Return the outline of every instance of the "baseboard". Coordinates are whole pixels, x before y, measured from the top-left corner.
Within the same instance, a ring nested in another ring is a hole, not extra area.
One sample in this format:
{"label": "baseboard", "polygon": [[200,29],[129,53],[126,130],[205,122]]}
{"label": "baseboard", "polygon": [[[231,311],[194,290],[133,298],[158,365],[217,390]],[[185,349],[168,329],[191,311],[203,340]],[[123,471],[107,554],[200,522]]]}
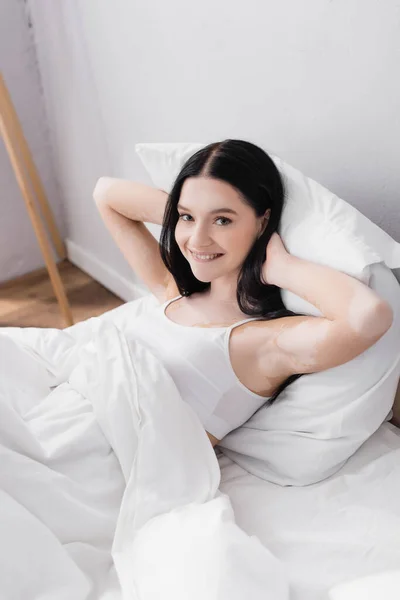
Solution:
{"label": "baseboard", "polygon": [[123,277],[110,267],[101,262],[92,254],[75,243],[66,238],[65,242],[69,261],[88,274],[105,287],[126,302],[142,297],[146,292],[146,288],[132,282]]}

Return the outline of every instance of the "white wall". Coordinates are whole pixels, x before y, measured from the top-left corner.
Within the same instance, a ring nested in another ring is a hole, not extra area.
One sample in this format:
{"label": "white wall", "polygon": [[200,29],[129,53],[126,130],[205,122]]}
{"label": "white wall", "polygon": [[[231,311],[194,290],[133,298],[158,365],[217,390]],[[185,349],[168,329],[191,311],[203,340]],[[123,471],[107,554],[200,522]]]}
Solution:
{"label": "white wall", "polygon": [[104,282],[112,280],[114,289],[127,299],[135,277],[103,225],[90,196],[97,177],[106,174],[150,182],[133,150],[137,141],[212,141],[228,137],[248,139],[275,153],[350,202],[399,241],[400,237],[400,168],[400,85],[399,72],[400,29],[398,0],[349,0],[345,1],[319,0],[280,0],[230,0],[191,2],[181,0],[133,2],[126,0],[60,0],[56,2],[30,0],[51,127],[55,142],[57,168],[65,198],[66,222],[71,256]]}
{"label": "white wall", "polygon": [[[0,0],[0,69],[10,93],[49,200],[62,236],[65,234],[60,193],[55,180],[45,112],[34,44],[25,3],[21,0]],[[0,283],[44,266],[44,262],[20,191],[3,142],[0,140]]]}

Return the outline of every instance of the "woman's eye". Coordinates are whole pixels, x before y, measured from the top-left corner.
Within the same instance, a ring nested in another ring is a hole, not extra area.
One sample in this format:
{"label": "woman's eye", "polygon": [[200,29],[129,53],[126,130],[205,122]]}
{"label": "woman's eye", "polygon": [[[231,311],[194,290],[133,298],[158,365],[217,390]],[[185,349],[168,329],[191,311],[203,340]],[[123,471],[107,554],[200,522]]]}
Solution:
{"label": "woman's eye", "polygon": [[191,216],[187,214],[179,214],[179,218],[184,221],[186,221],[188,220],[183,218],[186,217],[192,218],[191,217]]}
{"label": "woman's eye", "polygon": [[226,222],[221,225],[227,225],[231,223],[232,221],[228,218],[223,217],[219,217],[217,220],[217,221],[220,220],[218,221],[222,220]]}
{"label": "woman's eye", "polygon": [[[223,221],[222,224],[222,226],[229,225],[232,221],[228,218],[224,217],[220,217],[216,219],[216,223],[218,221]],[[183,221],[190,221],[192,218],[192,216],[186,213],[181,214],[177,213],[179,214],[179,219]]]}

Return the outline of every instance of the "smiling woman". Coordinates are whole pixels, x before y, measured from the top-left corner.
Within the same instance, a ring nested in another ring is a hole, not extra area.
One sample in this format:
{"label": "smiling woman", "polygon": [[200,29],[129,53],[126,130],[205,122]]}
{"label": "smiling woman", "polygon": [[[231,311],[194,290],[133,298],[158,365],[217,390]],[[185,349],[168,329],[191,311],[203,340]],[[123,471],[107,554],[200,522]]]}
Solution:
{"label": "smiling woman", "polygon": [[[339,271],[298,258],[288,253],[276,231],[280,222],[284,198],[283,182],[275,164],[264,151],[251,143],[239,140],[225,140],[202,148],[187,160],[176,178],[169,196],[145,186],[118,182],[98,185],[95,197],[106,224],[135,271],[160,301],[159,309],[142,316],[135,324],[134,333],[163,363],[171,375],[182,397],[198,415],[213,445],[242,424],[267,402],[272,403],[286,386],[303,374],[324,370],[351,360],[377,341],[391,327],[392,317],[390,306],[365,285]],[[322,317],[296,315],[284,307],[280,292],[281,288],[287,289],[320,309]],[[162,213],[162,228],[159,246],[142,221],[157,222]],[[355,314],[353,308],[355,298],[363,310]]]}
{"label": "smiling woman", "polygon": [[[164,263],[174,279],[181,294],[187,296],[209,290],[209,298],[217,303],[227,297],[234,300],[242,314],[256,316],[286,316],[294,314],[284,308],[279,290],[262,282],[260,276],[262,266],[265,261],[265,249],[270,236],[277,228],[281,217],[284,198],[283,182],[274,162],[261,148],[243,140],[227,140],[204,147],[187,160],[176,178],[167,202],[160,239],[160,251]],[[199,254],[219,253],[223,256],[203,264],[194,260],[190,250]],[[202,267],[213,269],[212,281]]]}

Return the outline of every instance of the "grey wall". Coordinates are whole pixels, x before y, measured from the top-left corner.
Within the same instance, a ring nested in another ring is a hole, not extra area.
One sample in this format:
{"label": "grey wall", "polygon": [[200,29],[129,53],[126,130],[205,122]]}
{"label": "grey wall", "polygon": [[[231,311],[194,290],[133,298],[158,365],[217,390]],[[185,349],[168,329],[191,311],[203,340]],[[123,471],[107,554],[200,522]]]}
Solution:
{"label": "grey wall", "polygon": [[[22,0],[0,0],[0,69],[8,88],[41,177],[58,225],[63,236],[65,232],[60,195],[55,179],[44,105],[33,37],[25,4]],[[0,141],[0,283],[44,266],[44,262],[22,197],[3,142]]]}
{"label": "grey wall", "polygon": [[400,49],[399,0],[308,0],[302,3],[295,0],[231,0],[192,2],[184,0],[133,2],[126,0],[60,0],[56,2],[30,1],[59,179],[62,185],[69,247],[75,259],[110,286],[119,287],[125,297],[135,277],[108,234],[95,209],[91,195],[96,179],[104,174],[149,181],[134,152],[134,143],[149,141],[210,141],[232,136],[251,140],[274,152],[351,203],[400,241],[399,191],[400,187],[400,80],[398,76]]}

